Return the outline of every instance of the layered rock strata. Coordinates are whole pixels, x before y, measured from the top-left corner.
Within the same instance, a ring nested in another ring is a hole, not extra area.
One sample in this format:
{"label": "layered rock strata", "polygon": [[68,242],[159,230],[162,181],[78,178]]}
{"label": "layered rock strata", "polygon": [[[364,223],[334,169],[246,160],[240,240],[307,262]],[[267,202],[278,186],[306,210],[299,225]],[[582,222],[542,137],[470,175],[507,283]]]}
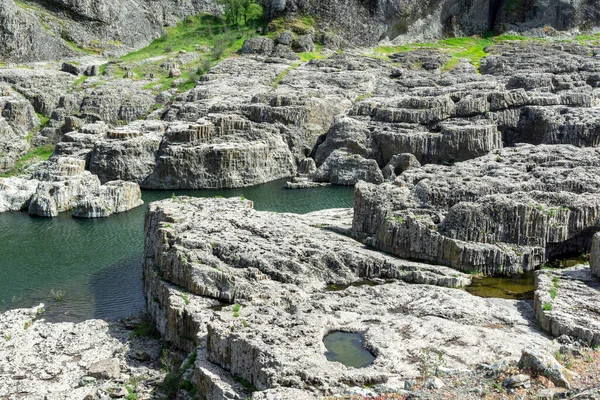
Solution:
{"label": "layered rock strata", "polygon": [[600,151],[596,148],[579,148],[561,145],[521,145],[511,148],[506,148],[493,154],[450,166],[429,165],[408,170],[397,177],[395,183],[376,186],[364,183],[356,186],[353,230],[358,234],[370,238],[369,243],[377,248],[402,257],[437,263],[465,271],[476,271],[488,274],[509,274],[532,270],[544,262],[562,254],[589,252],[593,233],[599,230],[598,219],[600,208],[597,194],[600,188],[595,177],[600,166]]}
{"label": "layered rock strata", "polygon": [[[464,285],[469,281],[466,275],[444,268],[402,260],[366,249],[358,242],[334,232],[348,228],[351,217],[347,210],[319,212],[305,215],[279,214],[253,211],[251,202],[239,199],[197,199],[182,197],[151,204],[146,219],[146,238],[144,264],[147,305],[165,339],[187,350],[198,347],[195,380],[205,399],[246,397],[236,381],[244,380],[262,391],[309,396],[340,393],[350,386],[361,386],[412,377],[418,374],[416,365],[408,361],[426,347],[442,350],[451,367],[460,368],[491,358],[518,357],[525,344],[549,345],[549,341],[530,327],[532,310],[524,311],[517,302],[473,297],[464,291],[442,287]],[[326,360],[323,336],[335,330],[363,333],[367,347],[377,358],[371,366],[359,370]]]}
{"label": "layered rock strata", "polygon": [[64,157],[57,158],[37,166],[30,176],[25,178],[0,178],[0,212],[27,210],[30,215],[45,217],[56,217],[60,212],[73,211],[74,217],[89,218],[107,217],[112,214],[129,210],[143,204],[140,187],[136,183],[123,181],[112,181],[102,185],[99,178],[84,169],[85,161],[77,159]]}
{"label": "layered rock strata", "polygon": [[20,157],[26,153],[30,146],[28,139],[28,134],[40,125],[40,121],[36,114],[34,109],[29,101],[17,92],[12,89],[8,85],[0,84],[0,173],[7,171],[14,167]]}

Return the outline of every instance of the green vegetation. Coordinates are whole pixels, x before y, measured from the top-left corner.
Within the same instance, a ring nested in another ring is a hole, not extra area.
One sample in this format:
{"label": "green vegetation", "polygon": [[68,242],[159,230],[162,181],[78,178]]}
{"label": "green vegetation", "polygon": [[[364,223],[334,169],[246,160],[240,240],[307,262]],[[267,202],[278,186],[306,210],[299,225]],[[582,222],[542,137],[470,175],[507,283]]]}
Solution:
{"label": "green vegetation", "polygon": [[[223,20],[208,14],[201,14],[194,16],[189,16],[175,26],[166,28],[163,35],[144,48],[121,57],[122,64],[131,64],[129,69],[134,75],[135,79],[140,79],[145,76],[154,75],[157,79],[145,86],[146,89],[160,88],[161,91],[172,87],[175,81],[179,82],[177,86],[180,91],[191,90],[195,85],[197,79],[219,61],[240,50],[245,40],[255,34],[256,14],[247,15],[247,23],[240,22],[236,24],[225,24]],[[197,60],[185,65],[180,77],[169,77],[167,72],[161,66],[164,62],[162,55],[181,52],[203,52],[204,56]],[[116,75],[126,76],[126,70],[121,65],[114,70]]]}
{"label": "green vegetation", "polygon": [[73,86],[78,86],[84,83],[84,82],[90,77],[86,75],[82,75],[82,76],[75,80],[75,83],[74,81]]}
{"label": "green vegetation", "polygon": [[154,324],[149,321],[143,321],[136,325],[133,330],[130,334],[130,339],[137,337],[141,337],[160,338],[160,334],[156,328]]}
{"label": "green vegetation", "polygon": [[552,300],[555,300],[557,296],[557,290],[556,288],[552,288],[550,291],[550,293]]}
{"label": "green vegetation", "polygon": [[179,368],[180,363],[176,355],[164,347],[160,359],[162,370],[167,374],[160,386],[165,392],[168,399],[174,398],[179,389],[184,389],[194,398],[196,394],[196,389],[189,380],[182,381],[183,376],[188,369],[192,367],[196,360],[197,356],[196,352],[191,353],[183,365]]}
{"label": "green vegetation", "polygon": [[263,9],[261,5],[257,4],[256,0],[218,0],[217,2],[223,5],[225,20],[232,25],[236,25],[242,22],[245,26],[250,21],[257,21],[261,19],[263,14]]}
{"label": "green vegetation", "polygon": [[241,305],[239,304],[235,304],[233,307],[233,313],[234,317],[238,318],[239,316],[239,312],[241,308]]}
{"label": "green vegetation", "polygon": [[181,297],[183,300],[186,306],[187,305],[191,302],[190,301],[189,298],[188,293],[184,292],[181,295]]}
{"label": "green vegetation", "polygon": [[551,303],[549,302],[545,302],[543,305],[543,310],[546,311],[552,311],[553,307]]}
{"label": "green vegetation", "polygon": [[445,366],[445,361],[443,357],[443,353],[440,351],[435,351],[429,347],[425,347],[420,350],[419,357],[419,370],[421,379],[424,381],[431,377],[435,375],[439,367]]}
{"label": "green vegetation", "polygon": [[412,51],[425,48],[429,48],[439,50],[448,54],[452,58],[443,66],[443,71],[450,71],[463,59],[467,60],[476,67],[479,68],[482,59],[487,56],[486,48],[491,45],[506,41],[544,40],[540,39],[514,35],[504,35],[494,36],[486,35],[482,37],[480,36],[452,38],[429,43],[417,43],[395,46],[382,46],[375,48],[373,54],[367,54],[367,56],[379,58],[389,59],[389,55],[396,53]]}
{"label": "green vegetation", "polygon": [[314,18],[310,16],[303,16],[301,17],[297,17],[292,20],[288,20],[284,17],[280,17],[273,20],[269,23],[268,28],[269,32],[268,36],[274,39],[281,32],[285,30],[290,30],[294,32],[302,32],[302,33],[311,31],[314,28],[315,22]]}
{"label": "green vegetation", "polygon": [[45,146],[37,147],[31,150],[20,158],[13,169],[3,174],[0,174],[0,177],[9,177],[21,174],[25,169],[35,163],[48,160],[52,155],[54,151],[54,145],[47,145]]}
{"label": "green vegetation", "polygon": [[128,393],[126,397],[126,400],[137,400],[138,398],[138,394],[134,392],[136,391],[130,386],[126,386],[126,389]]}
{"label": "green vegetation", "polygon": [[278,86],[281,82],[289,73],[291,71],[296,68],[301,64],[299,62],[293,64],[277,75],[272,85],[275,88],[279,87]]}
{"label": "green vegetation", "polygon": [[40,121],[40,125],[39,127],[40,129],[46,127],[48,124],[51,118],[41,113],[36,113],[36,114]]}

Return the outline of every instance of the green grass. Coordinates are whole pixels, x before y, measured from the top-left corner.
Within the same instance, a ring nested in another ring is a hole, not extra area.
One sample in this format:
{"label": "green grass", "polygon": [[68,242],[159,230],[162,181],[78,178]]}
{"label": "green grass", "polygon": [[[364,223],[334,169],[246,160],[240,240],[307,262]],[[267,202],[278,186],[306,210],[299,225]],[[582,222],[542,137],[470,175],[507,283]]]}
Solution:
{"label": "green grass", "polygon": [[444,66],[442,70],[446,72],[452,70],[463,59],[467,60],[476,67],[479,68],[482,59],[487,56],[485,49],[488,46],[505,41],[545,40],[537,38],[533,38],[517,35],[505,35],[493,36],[489,35],[467,37],[451,38],[428,43],[414,43],[396,46],[380,46],[374,49],[373,54],[366,54],[370,57],[388,59],[391,54],[412,51],[424,48],[430,48],[439,50],[446,53],[451,56],[450,60]]}
{"label": "green grass", "polygon": [[207,14],[200,14],[195,16],[189,16],[172,27],[166,28],[164,33],[160,38],[156,39],[149,45],[139,50],[128,54],[122,57],[121,60],[127,62],[137,62],[168,53],[174,53],[184,50],[188,52],[195,52],[200,47],[207,46],[212,47],[220,40],[226,39],[226,47],[223,56],[227,56],[241,48],[245,39],[254,34],[248,26],[239,26],[235,28],[226,26],[222,20],[214,16]]}
{"label": "green grass", "polygon": [[54,145],[47,145],[45,146],[37,147],[31,150],[26,154],[19,159],[14,168],[4,174],[0,174],[0,177],[9,177],[17,175],[21,173],[29,166],[35,163],[48,160],[52,155],[54,151]]}
{"label": "green grass", "polygon": [[550,293],[552,300],[555,300],[557,296],[557,290],[556,288],[552,288],[550,291]]}
{"label": "green grass", "polygon": [[545,302],[543,305],[543,310],[546,311],[552,311],[552,307],[553,308],[551,303],[549,302]]}
{"label": "green grass", "polygon": [[151,322],[145,321],[136,325],[134,329],[130,334],[130,339],[137,337],[141,337],[160,338],[160,334],[154,325]]}
{"label": "green grass", "polygon": [[90,77],[86,75],[82,75],[82,76],[75,80],[75,83],[74,81],[73,86],[78,86],[82,84]]}
{"label": "green grass", "polygon": [[[173,86],[175,81],[183,81],[177,87],[181,93],[195,87],[197,78],[221,60],[240,50],[245,40],[255,35],[255,31],[250,27],[251,23],[247,26],[239,25],[234,28],[225,25],[222,19],[206,14],[200,14],[195,16],[189,16],[175,26],[166,28],[164,34],[146,47],[121,57],[120,61],[131,66],[131,70],[139,80],[146,74],[152,73],[158,78],[144,86],[145,89],[152,89],[160,84],[160,90],[165,90]],[[207,50],[202,58],[194,62],[189,63],[182,67],[182,76],[178,78],[169,78],[168,73],[159,66],[165,61],[163,56],[171,56],[181,51],[196,52],[200,49]],[[126,71],[120,65],[115,70],[115,75],[125,76]],[[157,60],[148,60],[159,56]]]}
{"label": "green grass", "polygon": [[289,73],[289,72],[298,67],[298,66],[302,64],[298,62],[293,64],[289,67],[287,68],[279,74],[278,74],[273,82],[272,86],[275,88],[279,87],[278,86],[281,82]]}
{"label": "green grass", "polygon": [[43,128],[47,126],[50,120],[50,117],[40,113],[36,113],[40,121],[40,124],[39,129]]}

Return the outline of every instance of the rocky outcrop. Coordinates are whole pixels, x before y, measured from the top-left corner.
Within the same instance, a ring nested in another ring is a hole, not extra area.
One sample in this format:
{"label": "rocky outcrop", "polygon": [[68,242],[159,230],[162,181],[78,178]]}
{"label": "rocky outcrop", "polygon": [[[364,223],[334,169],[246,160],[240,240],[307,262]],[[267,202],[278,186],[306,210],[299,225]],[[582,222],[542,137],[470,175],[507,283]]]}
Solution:
{"label": "rocky outcrop", "polygon": [[539,34],[545,32],[585,29],[591,29],[597,26],[599,8],[594,2],[571,2],[567,0],[495,1],[477,0],[466,3],[458,0],[412,0],[401,2],[376,1],[370,2],[355,0],[344,3],[336,0],[318,1],[291,1],[267,0],[265,4],[266,13],[269,17],[287,14],[312,15],[320,24],[321,30],[339,32],[342,39],[352,44],[372,45],[383,39],[392,39],[400,42],[436,39],[442,37],[469,36],[494,31],[500,32],[508,30],[526,31]]}
{"label": "rocky outcrop", "polygon": [[[0,333],[2,337],[0,344],[0,393],[7,398],[27,397],[32,399],[55,398],[87,398],[91,399],[125,397],[128,393],[126,386],[140,397],[149,396],[154,389],[151,382],[161,380],[165,374],[155,367],[161,354],[162,345],[157,339],[132,335],[132,322],[137,319],[131,318],[129,323],[111,322],[92,320],[76,323],[67,322],[53,323],[46,320],[43,304],[34,308],[13,310],[0,314]],[[138,324],[143,320],[137,318]],[[124,395],[116,396],[124,391]]]}
{"label": "rocky outcrop", "polygon": [[15,177],[9,178],[0,178],[0,212],[15,211],[27,210],[30,200],[35,193],[39,182],[37,180],[33,180]]}
{"label": "rocky outcrop", "polygon": [[600,342],[600,322],[597,317],[600,309],[600,300],[598,296],[600,289],[600,283],[591,273],[589,266],[581,265],[567,269],[556,271],[543,270],[536,273],[535,283],[536,287],[534,303],[535,314],[543,329],[557,337],[566,335],[590,346],[597,346]]}
{"label": "rocky outcrop", "polygon": [[[548,347],[549,341],[530,329],[529,315],[512,302],[473,297],[464,291],[440,287],[464,284],[466,276],[448,269],[405,261],[366,249],[357,242],[333,231],[342,231],[351,223],[348,210],[333,210],[304,215],[280,214],[253,211],[251,202],[240,199],[197,199],[180,197],[151,204],[146,217],[146,237],[144,262],[147,303],[160,331],[169,340],[186,349],[199,347],[195,376],[196,386],[204,388],[204,398],[215,399],[227,392],[231,398],[247,395],[230,377],[240,378],[264,392],[286,390],[301,398],[311,391],[318,394],[340,394],[350,386],[363,386],[418,375],[415,365],[404,361],[426,347],[441,349],[451,369],[474,363],[487,357],[518,357],[524,344],[534,342]],[[349,368],[326,359],[322,336],[334,330],[363,333],[367,348],[376,356],[375,363],[365,368]],[[450,336],[461,339],[449,346]],[[400,341],[404,346],[390,345]],[[401,281],[429,284],[408,284]]]}
{"label": "rocky outcrop", "polygon": [[28,139],[28,134],[40,125],[40,121],[36,114],[30,102],[21,95],[10,88],[8,85],[0,84],[0,173],[7,171],[14,167],[20,157],[26,153],[30,146]]}
{"label": "rocky outcrop", "polygon": [[117,1],[55,0],[45,2],[2,0],[0,10],[0,25],[3,29],[0,38],[0,57],[15,61],[33,61],[62,59],[88,51],[122,54],[144,46],[162,33],[163,26],[173,24],[186,16],[206,12],[220,15],[221,8],[216,2],[199,0],[178,4],[166,1],[128,0]]}
{"label": "rocky outcrop", "polygon": [[596,148],[578,148],[571,146],[543,146],[521,145],[449,167],[430,165],[408,170],[397,177],[395,183],[380,185],[359,184],[356,191],[353,230],[358,234],[370,237],[369,242],[377,248],[403,257],[438,263],[466,271],[478,271],[488,274],[503,274],[529,271],[558,255],[589,250],[593,233],[599,230],[598,217],[600,206],[597,201],[598,185],[594,177],[600,165],[600,154]]}
{"label": "rocky outcrop", "polygon": [[45,217],[56,217],[59,213],[73,210],[73,216],[84,218],[106,217],[112,214],[126,211],[143,204],[140,187],[136,183],[121,181],[112,181],[102,185],[98,177],[85,170],[85,164],[83,160],[65,157],[57,157],[34,168],[29,177],[19,178],[6,178],[0,179],[0,212],[28,209],[28,214]]}

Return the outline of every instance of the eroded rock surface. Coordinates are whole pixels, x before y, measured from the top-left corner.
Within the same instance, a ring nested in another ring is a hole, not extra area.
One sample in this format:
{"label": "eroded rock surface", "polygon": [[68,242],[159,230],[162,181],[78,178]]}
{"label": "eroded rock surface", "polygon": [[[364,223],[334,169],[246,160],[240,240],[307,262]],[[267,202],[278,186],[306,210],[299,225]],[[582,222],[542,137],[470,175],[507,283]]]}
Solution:
{"label": "eroded rock surface", "polygon": [[[518,358],[522,348],[531,342],[547,348],[551,342],[533,328],[533,310],[521,302],[473,297],[465,291],[444,287],[465,285],[469,280],[467,276],[447,268],[405,261],[366,249],[359,242],[334,232],[348,232],[350,214],[344,210],[320,212],[305,215],[279,214],[253,211],[251,202],[238,199],[197,199],[180,197],[151,204],[146,219],[145,269],[147,304],[162,334],[170,341],[187,350],[199,347],[196,368],[196,385],[203,388],[206,398],[215,399],[226,391],[233,393],[228,398],[244,397],[244,390],[230,378],[236,376],[265,391],[278,386],[307,393],[324,394],[341,393],[350,386],[361,386],[417,376],[417,366],[408,361],[427,346],[442,351],[452,368],[462,368],[491,358],[500,359]],[[376,360],[371,366],[356,370],[326,360],[323,335],[336,330],[362,333]]]}
{"label": "eroded rock surface", "polygon": [[370,243],[375,247],[397,255],[451,266],[464,271],[480,271],[487,274],[517,273],[531,270],[557,255],[572,252],[585,252],[589,250],[593,233],[599,229],[597,194],[600,188],[595,176],[600,165],[600,153],[597,148],[580,148],[562,145],[521,145],[448,167],[435,165],[428,165],[406,171],[396,178],[395,183],[376,186],[363,183],[356,187],[353,231],[371,238]]}
{"label": "eroded rock surface", "polygon": [[593,346],[600,344],[600,321],[598,317],[600,310],[600,281],[592,275],[589,266],[581,265],[564,270],[540,271],[536,273],[536,288],[534,305],[536,316],[543,328],[555,336],[568,335],[588,345]]}
{"label": "eroded rock surface", "polygon": [[[161,350],[161,344],[158,340],[146,337],[130,338],[132,331],[120,323],[97,320],[90,320],[79,323],[52,323],[45,320],[43,305],[34,308],[13,310],[0,314],[0,333],[3,337],[0,341],[0,395],[6,399],[26,398],[34,400],[49,398],[58,399],[99,399],[124,390],[127,396],[126,385],[147,399],[153,389],[146,383],[161,379],[163,375],[158,362]],[[144,361],[140,361],[136,354],[143,351],[149,357]]]}
{"label": "eroded rock surface", "polygon": [[97,176],[84,169],[85,161],[80,159],[65,157],[56,157],[49,161],[35,166],[28,176],[21,178],[0,178],[0,211],[14,211],[27,210],[30,215],[45,217],[56,217],[59,213],[73,210],[73,216],[84,218],[106,217],[112,214],[126,211],[142,205],[140,186],[135,183],[122,181],[110,181],[103,185]]}

